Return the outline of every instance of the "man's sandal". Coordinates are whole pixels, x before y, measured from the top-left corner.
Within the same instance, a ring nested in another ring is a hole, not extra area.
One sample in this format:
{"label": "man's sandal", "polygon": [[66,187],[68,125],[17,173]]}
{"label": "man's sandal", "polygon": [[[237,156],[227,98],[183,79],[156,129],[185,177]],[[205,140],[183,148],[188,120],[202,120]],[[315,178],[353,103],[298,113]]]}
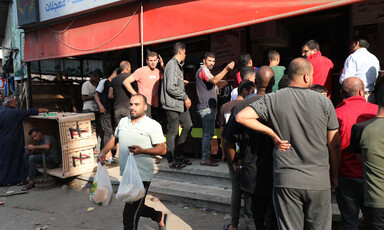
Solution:
{"label": "man's sandal", "polygon": [[173,161],[170,165],[169,163],[169,167],[172,168],[177,169],[181,169],[185,167],[186,165],[184,163],[177,161]]}
{"label": "man's sandal", "polygon": [[35,184],[28,183],[27,185],[22,188],[21,187],[21,191],[25,191],[29,190],[33,188],[35,188]]}

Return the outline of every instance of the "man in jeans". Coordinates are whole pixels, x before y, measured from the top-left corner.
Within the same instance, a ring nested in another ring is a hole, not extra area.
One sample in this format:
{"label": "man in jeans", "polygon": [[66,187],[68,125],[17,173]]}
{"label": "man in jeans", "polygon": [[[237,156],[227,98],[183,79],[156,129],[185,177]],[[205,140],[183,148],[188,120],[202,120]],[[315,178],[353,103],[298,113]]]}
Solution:
{"label": "man in jeans", "polygon": [[[186,47],[184,43],[178,42],[174,45],[173,52],[174,56],[167,64],[164,71],[164,75],[161,88],[160,100],[162,107],[165,111],[167,117],[168,127],[166,143],[167,149],[167,160],[170,168],[181,169],[187,165],[192,164],[191,161],[183,157],[182,152],[185,143],[193,125],[191,119],[189,109],[191,105],[191,101],[185,91],[183,71],[182,67],[184,63],[186,55]],[[178,139],[177,144],[175,148],[175,141],[178,131],[179,121],[181,124],[183,129]]]}
{"label": "man in jeans", "polygon": [[336,191],[336,198],[340,211],[344,227],[344,229],[359,230],[359,223],[358,219],[360,210],[363,210],[364,200],[364,184],[362,164],[355,154],[350,152],[350,143],[352,126],[357,123],[363,122],[376,116],[378,109],[377,105],[366,102],[364,95],[364,84],[362,80],[356,77],[351,77],[344,80],[341,87],[341,94],[344,99],[336,108],[336,113],[339,123],[340,128],[339,129],[341,140],[342,157],[341,159],[339,171],[339,185]]}
{"label": "man in jeans", "polygon": [[215,86],[228,72],[234,68],[234,61],[230,62],[220,73],[215,76],[210,72],[213,68],[215,64],[215,56],[213,52],[208,52],[204,54],[203,64],[196,73],[196,89],[198,97],[197,111],[199,114],[202,120],[203,137],[202,138],[202,158],[201,165],[208,166],[219,166],[215,161],[211,159],[211,140],[214,134],[217,99],[216,87]]}
{"label": "man in jeans", "polygon": [[34,180],[36,176],[37,172],[37,164],[43,165],[43,158],[42,154],[45,154],[46,166],[48,168],[54,168],[58,167],[61,162],[61,155],[58,151],[57,141],[51,136],[43,134],[39,129],[34,128],[29,131],[28,134],[37,144],[35,145],[30,144],[25,146],[26,152],[24,155],[24,159],[26,170],[28,174],[27,180],[28,184],[21,189],[23,191],[31,189],[35,187],[35,183]]}

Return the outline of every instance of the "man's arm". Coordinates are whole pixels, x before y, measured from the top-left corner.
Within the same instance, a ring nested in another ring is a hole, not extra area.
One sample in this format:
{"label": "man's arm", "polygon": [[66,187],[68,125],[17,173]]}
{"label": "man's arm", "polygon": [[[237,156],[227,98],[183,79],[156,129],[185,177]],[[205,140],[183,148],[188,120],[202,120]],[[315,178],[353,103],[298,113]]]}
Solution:
{"label": "man's arm", "polygon": [[112,135],[108,142],[100,152],[98,156],[98,157],[97,161],[100,162],[103,166],[105,163],[105,157],[108,152],[115,146],[115,142],[118,142],[118,139],[113,135]]}
{"label": "man's arm", "polygon": [[257,132],[263,133],[264,134],[270,136],[280,151],[285,151],[285,150],[290,148],[292,146],[285,140],[281,140],[277,134],[269,127],[265,125],[258,121],[259,117],[255,110],[248,106],[239,112],[236,116],[236,122]]}
{"label": "man's arm", "polygon": [[339,167],[341,159],[341,142],[338,129],[334,130],[328,130],[327,133],[327,139],[329,151],[330,160],[331,172],[330,176],[331,182],[331,189],[336,189],[338,185],[338,175]]}
{"label": "man's arm", "polygon": [[339,83],[341,84],[346,78],[350,77],[355,76],[357,71],[356,66],[356,62],[353,58],[353,56],[349,56],[346,60],[344,64],[344,65],[341,76],[340,75]]}
{"label": "man's arm", "polygon": [[102,113],[104,113],[106,111],[105,107],[101,104],[99,94],[100,93],[96,91],[95,97],[95,101],[97,102],[99,108],[99,112]]}
{"label": "man's arm", "polygon": [[134,153],[134,155],[140,154],[155,155],[164,155],[166,154],[166,150],[165,143],[158,143],[160,144],[156,144],[155,147],[152,148],[144,149],[137,145],[133,145],[128,147],[130,152]]}
{"label": "man's arm", "polygon": [[131,84],[135,81],[134,77],[131,75],[123,81],[123,84],[128,91],[133,95],[136,95],[137,93],[133,88]]}
{"label": "man's arm", "polygon": [[94,95],[82,95],[82,101],[85,101],[83,102],[88,101],[89,101],[94,99]]}
{"label": "man's arm", "polygon": [[48,109],[44,108],[39,108],[38,111],[40,113],[48,113]]}
{"label": "man's arm", "polygon": [[208,79],[208,83],[209,82],[215,85],[221,81],[219,80],[223,80],[222,79],[228,72],[234,68],[234,63],[233,61],[229,63],[220,73],[215,76]]}
{"label": "man's arm", "polygon": [[26,150],[36,153],[39,153],[35,151],[38,150],[49,150],[51,147],[51,143],[47,142],[49,143],[46,143],[42,145],[33,145],[31,144],[26,146]]}
{"label": "man's arm", "polygon": [[109,88],[108,97],[109,99],[113,99],[114,97],[113,91],[113,87],[111,87]]}
{"label": "man's arm", "polygon": [[169,94],[176,99],[185,101],[186,99],[187,101],[188,97],[183,87],[183,89],[177,86],[180,76],[177,75],[178,70],[177,69],[178,67],[174,65],[173,65],[168,69],[166,69],[166,74],[163,75],[167,77],[166,81],[166,85],[165,88],[168,94]]}

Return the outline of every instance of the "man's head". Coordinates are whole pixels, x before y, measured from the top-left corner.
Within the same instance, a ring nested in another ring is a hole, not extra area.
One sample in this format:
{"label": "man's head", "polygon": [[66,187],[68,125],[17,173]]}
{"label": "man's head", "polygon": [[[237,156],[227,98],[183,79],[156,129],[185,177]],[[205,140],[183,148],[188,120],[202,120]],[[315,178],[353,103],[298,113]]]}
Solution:
{"label": "man's head", "polygon": [[43,141],[44,136],[43,136],[42,132],[38,129],[36,128],[32,128],[34,129],[29,130],[28,134],[35,142],[39,142]]}
{"label": "man's head", "polygon": [[238,61],[241,67],[246,66],[253,66],[253,62],[250,54],[248,53],[243,53],[238,57]]}
{"label": "man's head", "polygon": [[245,66],[240,69],[240,76],[242,80],[249,80],[253,82],[255,82],[255,74],[256,76],[255,69],[253,67]]}
{"label": "man's head", "polygon": [[268,53],[268,59],[270,66],[278,66],[280,61],[280,55],[278,51],[274,50],[270,50]]}
{"label": "man's head", "polygon": [[362,80],[356,77],[348,77],[350,78],[346,78],[342,83],[340,93],[341,91],[341,96],[345,99],[346,99],[353,96],[364,96],[364,84]]}
{"label": "man's head", "polygon": [[12,108],[16,108],[17,102],[15,98],[11,97],[5,97],[4,102],[4,106]]}
{"label": "man's head", "polygon": [[365,48],[368,49],[369,47],[369,43],[367,38],[363,37],[355,37],[351,44],[350,48],[350,52],[352,53],[361,48]]}
{"label": "man's head", "polygon": [[319,93],[324,95],[326,96],[328,95],[328,91],[327,88],[321,85],[315,84],[316,85],[312,85],[311,90],[312,90]]}
{"label": "man's head", "polygon": [[304,58],[306,58],[315,53],[321,50],[318,43],[314,40],[310,40],[303,44],[302,48],[301,53]]}
{"label": "man's head", "polygon": [[272,92],[272,88],[274,84],[274,72],[269,66],[265,66],[265,65],[259,68],[256,74],[256,84],[258,92],[260,91],[264,91],[266,93]]}
{"label": "man's head", "polygon": [[249,80],[244,80],[239,84],[238,89],[238,95],[244,97],[242,98],[246,98],[249,95],[253,94],[255,91],[255,86],[254,82],[253,82]]}
{"label": "man's head", "polygon": [[92,84],[96,86],[97,86],[98,82],[99,84],[100,78],[100,77],[96,71],[92,71],[89,76],[90,78],[90,80],[89,80],[91,83]]}
{"label": "man's head", "polygon": [[309,88],[312,86],[313,78],[313,68],[311,63],[307,60],[303,58],[296,58],[290,62],[288,69],[288,77],[290,82],[290,86],[304,87]]}
{"label": "man's head", "polygon": [[384,85],[381,85],[378,90],[377,97],[377,99],[376,99],[379,106],[379,107],[384,109]]}
{"label": "man's head", "polygon": [[147,56],[146,62],[148,66],[151,70],[154,70],[155,69],[157,65],[159,60],[158,55],[157,53],[152,51],[148,51]]}
{"label": "man's head", "polygon": [[178,63],[184,62],[186,57],[186,46],[185,44],[181,42],[177,42],[177,44],[176,42],[173,48],[173,54],[175,58],[180,62]]}
{"label": "man's head", "polygon": [[130,99],[130,111],[131,119],[133,120],[138,119],[144,116],[147,109],[147,99],[144,95],[140,94],[135,94],[137,95],[133,95]]}
{"label": "man's head", "polygon": [[215,54],[211,52],[206,52],[204,55],[203,63],[205,67],[206,67],[210,70],[212,70],[215,64]]}
{"label": "man's head", "polygon": [[131,64],[127,61],[123,61],[121,62],[120,63],[121,73],[130,73],[131,71]]}

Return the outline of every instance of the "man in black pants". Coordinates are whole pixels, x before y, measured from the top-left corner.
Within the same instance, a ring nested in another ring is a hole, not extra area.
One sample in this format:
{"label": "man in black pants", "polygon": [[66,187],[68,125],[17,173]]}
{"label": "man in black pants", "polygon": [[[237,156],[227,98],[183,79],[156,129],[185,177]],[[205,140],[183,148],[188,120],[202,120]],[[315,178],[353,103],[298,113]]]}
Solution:
{"label": "man in black pants", "polygon": [[[186,55],[186,45],[178,41],[174,46],[173,52],[174,56],[167,64],[165,68],[164,75],[162,83],[160,99],[162,107],[165,111],[167,117],[168,129],[166,142],[167,148],[167,157],[168,163],[170,168],[180,169],[188,165],[192,164],[191,161],[182,156],[182,150],[193,125],[190,116],[189,109],[191,105],[191,101],[186,93],[184,85],[184,79],[182,66],[183,66]],[[175,140],[178,133],[178,127],[180,121],[183,129],[178,139],[177,144],[175,148]]]}

